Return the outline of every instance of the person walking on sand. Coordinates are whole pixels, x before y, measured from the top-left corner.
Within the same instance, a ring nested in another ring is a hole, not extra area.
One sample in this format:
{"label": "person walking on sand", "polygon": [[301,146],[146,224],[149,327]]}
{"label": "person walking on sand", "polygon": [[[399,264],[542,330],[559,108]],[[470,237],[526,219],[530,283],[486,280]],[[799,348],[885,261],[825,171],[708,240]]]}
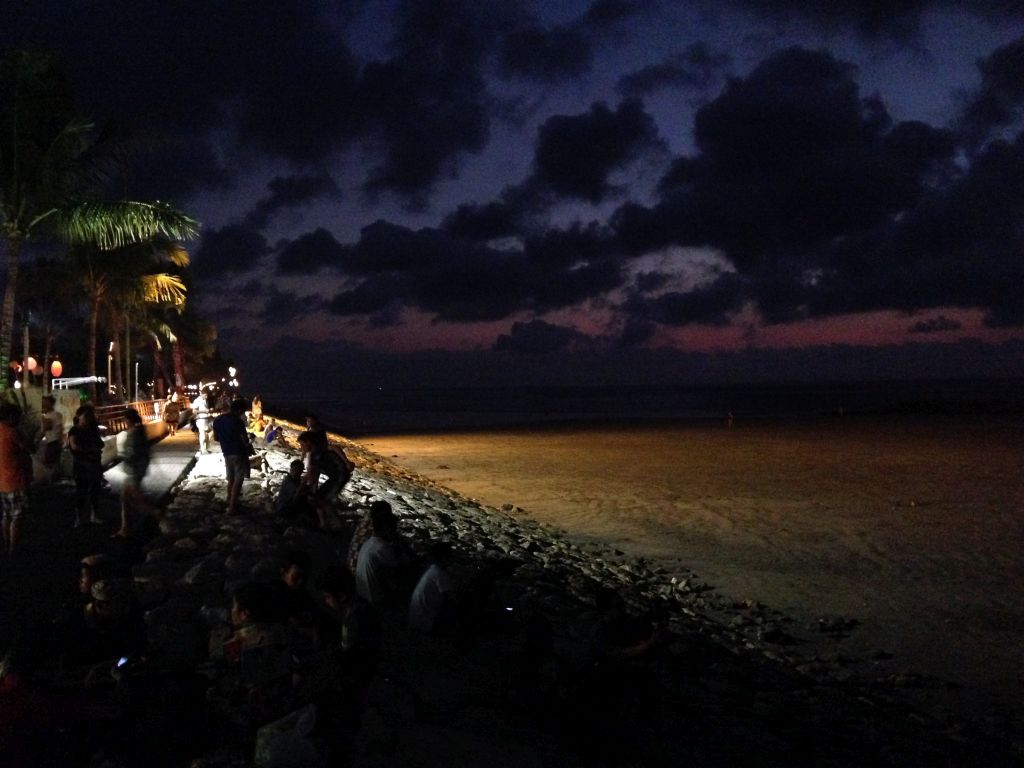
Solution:
{"label": "person walking on sand", "polygon": [[146,500],[142,493],[141,486],[150,462],[150,449],[145,429],[140,414],[132,408],[126,410],[125,415],[129,428],[126,434],[121,454],[121,460],[125,475],[121,495],[121,528],[112,536],[124,538],[130,535],[138,513],[152,514],[156,511]]}
{"label": "person walking on sand", "polygon": [[74,424],[68,433],[68,444],[73,460],[73,476],[76,488],[76,511],[74,527],[79,527],[88,507],[90,513],[89,522],[95,525],[102,522],[98,515],[99,496],[102,477],[102,459],[103,441],[100,435],[94,409],[91,405],[83,405],[75,413]]}
{"label": "person walking on sand", "polygon": [[175,391],[167,396],[164,412],[164,420],[168,427],[169,433],[172,437],[177,431],[181,413],[177,392]]}
{"label": "person walking on sand", "polygon": [[2,515],[2,532],[5,552],[10,555],[14,553],[19,537],[21,523],[29,508],[28,490],[31,479],[31,450],[28,443],[17,429],[21,419],[21,410],[17,406],[4,402],[0,407],[0,515]]}
{"label": "person walking on sand", "polygon": [[246,402],[239,398],[231,402],[229,413],[222,414],[213,421],[214,439],[219,443],[224,457],[227,483],[228,487],[227,514],[234,515],[238,510],[238,500],[244,480],[249,477],[249,457],[253,452],[243,416],[246,410]]}

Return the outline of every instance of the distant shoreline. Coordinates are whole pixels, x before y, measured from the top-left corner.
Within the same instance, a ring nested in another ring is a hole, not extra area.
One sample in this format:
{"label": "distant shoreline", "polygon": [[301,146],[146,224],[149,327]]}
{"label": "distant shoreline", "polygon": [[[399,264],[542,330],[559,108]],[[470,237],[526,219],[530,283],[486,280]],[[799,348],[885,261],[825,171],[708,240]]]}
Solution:
{"label": "distant shoreline", "polygon": [[[606,429],[651,429],[681,427],[728,427],[729,413],[712,416],[578,416],[530,418],[482,421],[478,423],[383,424],[376,426],[369,424],[350,424],[324,415],[314,407],[299,407],[279,404],[272,401],[264,408],[293,423],[303,424],[307,412],[316,412],[327,430],[355,440],[376,436],[447,434],[478,434],[496,432],[548,432],[568,430],[588,431]],[[901,403],[890,406],[819,413],[797,414],[734,414],[733,428],[754,424],[762,426],[774,424],[785,425],[833,423],[843,420],[863,422],[894,419],[909,423],[925,421],[994,420],[1024,423],[1024,404],[996,401],[957,402],[921,401]]]}

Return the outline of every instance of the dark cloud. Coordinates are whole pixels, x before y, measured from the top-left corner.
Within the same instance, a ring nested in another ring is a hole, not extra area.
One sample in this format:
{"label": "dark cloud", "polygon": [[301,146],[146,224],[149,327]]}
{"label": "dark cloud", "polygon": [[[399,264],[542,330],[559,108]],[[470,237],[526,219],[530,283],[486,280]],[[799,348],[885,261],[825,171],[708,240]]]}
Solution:
{"label": "dark cloud", "polygon": [[346,251],[330,232],[321,227],[314,231],[301,236],[294,240],[285,243],[279,248],[276,258],[276,268],[279,275],[312,274],[326,267],[339,267]]}
{"label": "dark cloud", "polygon": [[927,334],[960,330],[963,326],[960,322],[949,318],[943,315],[940,315],[913,323],[908,329],[910,333],[919,334]]}
{"label": "dark cloud", "polygon": [[440,177],[454,175],[459,155],[480,151],[490,136],[490,97],[483,76],[491,33],[483,10],[469,3],[444,0],[410,0],[402,4],[393,46],[398,53],[386,61],[370,63],[364,68],[357,96],[373,141],[381,147],[385,160],[371,171],[363,188],[371,194],[392,190],[423,206],[423,196]]}
{"label": "dark cloud", "polygon": [[594,103],[588,113],[568,116],[561,115],[550,118],[539,127],[532,182],[562,197],[576,198],[594,203],[600,202],[616,190],[608,181],[610,173],[624,168],[648,152],[663,149],[656,125],[639,100],[627,98],[613,111],[603,103]]}
{"label": "dark cloud", "polygon": [[284,208],[295,207],[316,199],[328,197],[337,199],[341,197],[341,191],[328,173],[321,172],[307,175],[279,176],[272,179],[268,184],[269,195],[258,201],[245,220],[248,225],[258,229],[264,228],[275,214]]}
{"label": "dark cloud", "polygon": [[324,307],[324,301],[320,297],[313,295],[300,296],[291,292],[282,291],[271,283],[264,291],[265,301],[260,317],[272,327],[279,327],[300,318],[318,311]]}
{"label": "dark cloud", "polygon": [[986,308],[986,323],[994,328],[1024,325],[1024,302],[1019,301],[1019,286],[1024,284],[1024,232],[1019,215],[1024,205],[1024,132],[1012,142],[996,141],[989,144],[963,174],[924,197],[895,220],[837,244],[830,250],[820,282],[807,294],[811,313],[825,314],[887,308],[916,310],[950,306]]}
{"label": "dark cloud", "polygon": [[677,326],[696,324],[719,326],[728,325],[735,310],[741,306],[745,295],[744,280],[734,273],[723,273],[711,282],[687,292],[668,292],[653,298],[634,297],[626,303],[626,310],[634,317],[664,325]]}
{"label": "dark cloud", "polygon": [[853,28],[867,39],[888,38],[906,42],[918,34],[924,15],[931,9],[968,11],[990,18],[1024,18],[1024,6],[1017,2],[1001,0],[832,0],[827,3],[805,2],[801,0],[736,0],[739,5],[783,22],[798,18],[804,18],[831,30]]}
{"label": "dark cloud", "polygon": [[200,276],[222,277],[232,273],[245,273],[256,267],[262,258],[268,254],[269,250],[266,240],[259,232],[242,225],[230,225],[219,229],[212,229],[204,231],[201,244],[195,258],[194,269]]}
{"label": "dark cloud", "polygon": [[982,83],[976,92],[972,94],[961,118],[961,128],[968,142],[974,145],[987,138],[991,131],[1013,123],[1024,115],[1024,37],[996,50],[992,54],[977,63],[982,76]]}
{"label": "dark cloud", "polygon": [[[342,252],[335,265],[345,275],[362,280],[336,296],[329,309],[340,316],[381,314],[397,322],[396,306],[413,307],[445,321],[468,322],[503,319],[519,311],[543,312],[575,305],[619,287],[624,279],[621,263],[603,242],[604,234],[595,228],[576,228],[531,240],[525,248],[497,249],[462,238],[456,238],[444,230],[429,228],[416,230],[381,221],[363,229],[359,242],[340,247]],[[556,241],[564,247],[551,250]]]}
{"label": "dark cloud", "polygon": [[503,351],[518,354],[536,354],[540,355],[558,352],[568,349],[574,344],[588,340],[590,338],[573,328],[551,324],[541,320],[536,319],[526,323],[518,322],[514,323],[508,334],[500,334],[492,348],[496,351]]}
{"label": "dark cloud", "polygon": [[468,204],[461,205],[453,212],[445,217],[442,226],[451,236],[473,240],[484,241],[513,236],[519,232],[520,213],[503,201],[495,201],[484,205]]}
{"label": "dark cloud", "polygon": [[[731,80],[721,95],[698,111],[695,123],[696,155],[679,158],[662,181],[660,202],[651,208],[626,203],[613,219],[621,246],[639,253],[670,245],[711,246],[723,251],[749,285],[748,291],[695,296],[695,306],[679,297],[651,304],[654,319],[675,324],[691,316],[702,321],[718,322],[726,308],[717,303],[732,295],[737,302],[753,298],[770,323],[837,311],[848,299],[834,305],[818,300],[839,247],[874,229],[888,227],[953,174],[954,141],[948,132],[915,122],[893,124],[878,98],[861,98],[851,68],[823,52],[789,49],[762,62],[747,78]],[[847,290],[856,293],[860,278],[851,277]]]}
{"label": "dark cloud", "polygon": [[705,43],[699,42],[691,45],[682,53],[673,56],[659,63],[646,66],[621,78],[616,86],[619,93],[627,97],[642,97],[660,89],[677,88],[692,90],[703,93],[731,63],[732,59],[727,53],[713,50]]}
{"label": "dark cloud", "polygon": [[507,78],[519,78],[547,84],[584,75],[591,70],[596,46],[607,42],[620,28],[623,23],[643,9],[642,3],[619,0],[596,0],[583,15],[569,23],[545,27],[528,16],[524,16],[520,24],[509,29],[502,35],[498,50],[498,72]]}
{"label": "dark cloud", "polygon": [[593,53],[591,40],[581,28],[569,26],[560,26],[546,29],[536,25],[513,32],[505,38],[500,54],[500,69],[507,76],[516,76],[543,82],[555,81],[563,78],[579,76],[589,71]]}
{"label": "dark cloud", "polygon": [[659,290],[667,284],[671,277],[670,275],[660,272],[642,272],[636,275],[635,284],[636,290],[642,293],[647,293]]}

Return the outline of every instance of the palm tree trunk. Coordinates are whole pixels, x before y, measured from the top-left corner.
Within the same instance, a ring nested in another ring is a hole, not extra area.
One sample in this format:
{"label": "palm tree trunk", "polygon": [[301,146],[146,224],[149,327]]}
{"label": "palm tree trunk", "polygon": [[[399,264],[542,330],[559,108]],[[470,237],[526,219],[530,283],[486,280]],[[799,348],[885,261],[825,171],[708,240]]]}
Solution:
{"label": "palm tree trunk", "polygon": [[53,333],[53,327],[47,324],[45,339],[45,348],[43,360],[42,383],[44,394],[49,394],[50,390],[50,358],[52,349]]}
{"label": "palm tree trunk", "polygon": [[[113,377],[112,388],[113,394],[115,401],[120,400],[123,392],[122,387],[121,348],[121,343],[115,340],[113,352],[112,379]],[[116,339],[119,334],[116,328],[112,334]]]}
{"label": "palm tree trunk", "polygon": [[5,390],[8,386],[13,336],[14,315],[21,239],[8,237],[6,241],[8,252],[8,267],[2,313],[0,317],[0,391]]}
{"label": "palm tree trunk", "polygon": [[179,391],[183,391],[186,381],[184,359],[183,350],[180,343],[176,341],[172,343],[172,357],[173,361],[175,386]]}
{"label": "palm tree trunk", "polygon": [[[100,293],[96,290],[91,298],[88,330],[87,351],[87,355],[88,375],[95,378],[97,374],[96,369],[97,336],[99,309],[100,305]],[[91,385],[91,402],[97,403],[97,388],[96,383],[94,380]]]}

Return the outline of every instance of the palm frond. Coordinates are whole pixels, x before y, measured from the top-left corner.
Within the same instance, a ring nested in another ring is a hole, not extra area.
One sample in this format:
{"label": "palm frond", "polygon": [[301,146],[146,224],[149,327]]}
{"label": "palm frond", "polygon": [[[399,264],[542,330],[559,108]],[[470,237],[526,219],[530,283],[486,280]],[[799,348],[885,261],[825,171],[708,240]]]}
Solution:
{"label": "palm frond", "polygon": [[183,281],[179,277],[165,273],[142,276],[143,301],[150,303],[161,303],[180,307],[184,305],[186,300],[187,289]]}
{"label": "palm frond", "polygon": [[146,203],[130,201],[120,201],[112,203],[81,202],[62,210],[55,220],[59,235],[68,242],[74,244],[94,244],[103,249],[108,250],[160,236],[176,240],[188,240],[198,235],[199,222],[164,203]]}

